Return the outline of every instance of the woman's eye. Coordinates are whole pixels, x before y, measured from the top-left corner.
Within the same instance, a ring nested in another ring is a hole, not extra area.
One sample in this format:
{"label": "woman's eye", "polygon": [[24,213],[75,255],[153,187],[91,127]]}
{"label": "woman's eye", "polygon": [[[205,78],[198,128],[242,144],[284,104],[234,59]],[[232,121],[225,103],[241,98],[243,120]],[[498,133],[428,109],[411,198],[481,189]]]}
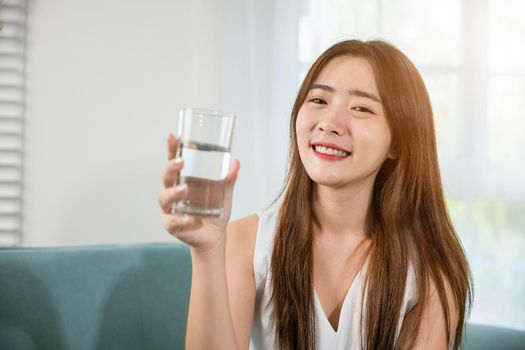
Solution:
{"label": "woman's eye", "polygon": [[357,111],[358,112],[369,113],[373,114],[373,112],[369,109],[365,107],[354,107],[353,109]]}
{"label": "woman's eye", "polygon": [[325,100],[318,98],[312,98],[314,99],[310,99],[309,102],[311,102],[315,104],[327,104]]}

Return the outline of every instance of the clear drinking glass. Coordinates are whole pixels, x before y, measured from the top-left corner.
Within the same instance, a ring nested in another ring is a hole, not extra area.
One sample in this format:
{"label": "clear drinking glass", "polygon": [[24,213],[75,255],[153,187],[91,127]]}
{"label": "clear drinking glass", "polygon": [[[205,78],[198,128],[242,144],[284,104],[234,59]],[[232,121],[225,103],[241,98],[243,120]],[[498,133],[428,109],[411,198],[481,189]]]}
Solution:
{"label": "clear drinking glass", "polygon": [[177,151],[177,157],[184,158],[184,165],[176,185],[187,183],[188,189],[188,196],[184,199],[174,203],[172,207],[172,212],[181,214],[185,213],[193,215],[214,216],[219,216],[223,213],[225,184],[229,168],[232,137],[235,119],[235,115],[212,110],[187,108],[181,110],[179,117],[178,136],[181,142]]}

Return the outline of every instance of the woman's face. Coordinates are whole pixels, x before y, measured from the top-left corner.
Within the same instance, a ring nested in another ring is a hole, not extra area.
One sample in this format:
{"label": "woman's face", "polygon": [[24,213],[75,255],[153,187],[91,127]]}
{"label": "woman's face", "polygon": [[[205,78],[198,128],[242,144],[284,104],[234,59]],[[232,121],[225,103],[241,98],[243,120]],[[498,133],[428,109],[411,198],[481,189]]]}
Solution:
{"label": "woman's face", "polygon": [[301,159],[308,174],[313,181],[319,184],[334,187],[343,187],[350,184],[368,180],[373,181],[384,160],[389,157],[391,141],[391,136],[378,93],[372,68],[365,59],[348,56],[339,56],[330,61],[322,70],[309,91],[299,111],[296,121],[296,135]]}

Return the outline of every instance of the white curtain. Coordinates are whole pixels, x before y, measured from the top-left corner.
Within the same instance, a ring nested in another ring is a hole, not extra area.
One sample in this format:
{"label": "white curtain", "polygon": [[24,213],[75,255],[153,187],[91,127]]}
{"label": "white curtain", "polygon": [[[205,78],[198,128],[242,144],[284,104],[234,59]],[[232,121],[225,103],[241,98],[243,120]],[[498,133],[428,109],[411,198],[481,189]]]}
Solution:
{"label": "white curtain", "polygon": [[370,39],[383,38],[400,48],[417,66],[425,81],[432,101],[437,132],[439,158],[450,213],[468,255],[475,280],[475,301],[470,321],[525,329],[525,210],[525,25],[521,15],[525,12],[525,2],[516,0],[436,0],[428,1],[402,0],[350,1],[328,0],[299,0],[305,9],[299,19],[297,62],[300,70],[296,79],[300,80],[315,57],[336,41],[348,38]]}

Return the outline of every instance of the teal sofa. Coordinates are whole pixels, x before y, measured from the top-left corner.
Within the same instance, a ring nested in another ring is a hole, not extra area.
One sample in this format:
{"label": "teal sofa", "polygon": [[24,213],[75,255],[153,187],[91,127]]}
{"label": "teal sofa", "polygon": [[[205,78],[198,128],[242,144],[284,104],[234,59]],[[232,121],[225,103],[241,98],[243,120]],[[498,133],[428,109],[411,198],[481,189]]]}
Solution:
{"label": "teal sofa", "polygon": [[[187,245],[176,244],[150,244],[46,248],[0,248],[0,349],[19,350],[48,349],[56,350],[69,349],[79,350],[104,349],[150,349],[155,350],[184,348],[184,338],[191,279],[191,261]],[[470,324],[467,329],[465,349],[525,349],[525,332],[486,326]]]}

